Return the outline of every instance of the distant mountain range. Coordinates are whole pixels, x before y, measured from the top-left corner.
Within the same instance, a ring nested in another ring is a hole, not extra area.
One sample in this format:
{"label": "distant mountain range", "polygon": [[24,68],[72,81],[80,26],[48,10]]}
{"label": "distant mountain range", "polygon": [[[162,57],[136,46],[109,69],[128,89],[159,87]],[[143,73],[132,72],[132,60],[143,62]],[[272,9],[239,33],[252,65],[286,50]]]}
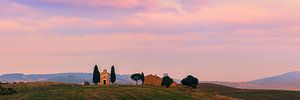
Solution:
{"label": "distant mountain range", "polygon": [[[237,88],[248,89],[268,89],[289,90],[300,90],[300,71],[296,71],[298,72],[291,72],[283,74],[276,76],[264,78],[246,82],[227,82],[211,81],[207,81],[201,83],[211,83],[223,85]],[[19,73],[15,73],[17,74],[4,74],[0,76],[0,81],[3,82],[37,82],[35,81],[44,82],[56,82],[75,83],[82,83],[86,81],[92,82],[92,73],[68,73],[48,74],[29,74],[27,75]],[[116,83],[119,84],[135,84],[135,82],[130,79],[130,75],[117,75],[117,79]],[[180,83],[180,80],[176,79],[173,79],[177,82]]]}
{"label": "distant mountain range", "polygon": [[294,71],[296,72],[291,72],[283,74],[277,76],[269,77],[264,78],[251,81],[245,82],[226,82],[210,81],[206,83],[211,83],[224,85],[237,88],[250,89],[268,89],[285,90],[300,90],[300,71]]}
{"label": "distant mountain range", "polygon": [[[92,73],[66,73],[48,74],[30,74],[26,75],[21,73],[17,73],[13,74],[4,74],[0,76],[0,81],[3,82],[40,82],[56,82],[73,83],[82,83],[88,81],[88,82],[92,82]],[[117,73],[117,79],[116,83],[119,84],[134,84],[135,82],[130,79],[130,75],[118,75]]]}

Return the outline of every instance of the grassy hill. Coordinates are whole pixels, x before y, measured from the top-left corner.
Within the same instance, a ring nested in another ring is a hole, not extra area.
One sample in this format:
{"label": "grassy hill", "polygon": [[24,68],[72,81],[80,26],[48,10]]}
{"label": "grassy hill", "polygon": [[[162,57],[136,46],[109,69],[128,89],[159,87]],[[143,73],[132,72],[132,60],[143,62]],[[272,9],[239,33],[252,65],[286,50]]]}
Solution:
{"label": "grassy hill", "polygon": [[201,99],[208,100],[230,100],[238,98],[239,99],[246,99],[253,100],[253,99],[260,100],[279,99],[290,100],[300,100],[300,92],[292,91],[284,91],[262,90],[249,90],[239,89],[218,85],[206,83],[200,83],[198,89],[194,89],[178,86],[180,87],[165,88],[150,86],[108,86],[110,87],[102,86],[85,86],[73,84],[55,83],[26,83],[24,84],[13,84],[3,85],[3,87],[15,89],[18,93],[13,95],[4,95],[0,96],[0,100],[9,100],[13,99],[26,100],[51,100],[55,99],[62,100],[68,99],[69,100],[103,99],[112,100],[170,100],[197,100]]}
{"label": "grassy hill", "polygon": [[15,89],[19,94],[0,96],[0,100],[22,99],[26,99],[50,100],[57,99],[61,100],[62,99],[75,100],[98,99],[102,99],[113,100],[117,99],[122,100],[154,100],[152,99],[161,100],[183,100],[204,99],[210,99],[215,100],[220,99],[229,100],[233,98],[223,96],[216,94],[212,94],[204,92],[200,90],[187,88],[180,88],[182,87],[174,88],[170,88],[168,89],[159,87],[147,86],[113,86],[109,87],[103,86],[84,86],[72,84],[54,83],[28,83],[24,84],[9,84],[2,87],[10,87]]}

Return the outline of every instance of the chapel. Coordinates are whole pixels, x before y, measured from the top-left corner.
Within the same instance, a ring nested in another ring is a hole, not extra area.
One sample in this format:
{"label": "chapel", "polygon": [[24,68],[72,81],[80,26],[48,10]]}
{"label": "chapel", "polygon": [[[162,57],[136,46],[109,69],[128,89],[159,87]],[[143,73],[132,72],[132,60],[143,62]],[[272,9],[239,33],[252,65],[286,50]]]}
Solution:
{"label": "chapel", "polygon": [[110,85],[110,72],[109,74],[105,68],[103,71],[103,72],[100,73],[100,85]]}

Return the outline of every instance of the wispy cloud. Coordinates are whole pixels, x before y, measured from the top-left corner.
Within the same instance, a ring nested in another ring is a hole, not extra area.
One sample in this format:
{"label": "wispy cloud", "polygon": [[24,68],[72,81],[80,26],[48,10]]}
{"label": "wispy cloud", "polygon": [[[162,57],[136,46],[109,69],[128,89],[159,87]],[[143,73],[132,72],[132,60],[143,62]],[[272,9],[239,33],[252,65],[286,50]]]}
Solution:
{"label": "wispy cloud", "polygon": [[[71,70],[70,66],[74,66],[75,71],[91,71],[86,66],[96,63],[113,64],[118,64],[122,67],[120,73],[128,73],[136,71],[156,71],[158,75],[166,72],[156,70],[159,68],[166,69],[171,68],[175,71],[168,73],[177,77],[182,77],[187,74],[194,74],[206,80],[247,80],[254,79],[263,73],[279,73],[291,70],[299,70],[300,63],[295,59],[300,59],[299,56],[300,25],[299,1],[291,0],[279,1],[281,0],[270,0],[266,1],[256,0],[244,0],[240,1],[222,0],[1,0],[0,3],[0,60],[5,63],[0,63],[1,73],[20,71],[24,71],[30,73],[37,73],[39,68],[50,69],[54,66],[62,66],[64,69],[53,70],[53,72],[67,70]],[[217,71],[223,75],[216,76],[209,71]],[[231,73],[239,73],[242,77],[238,77]],[[30,68],[35,68],[38,70],[27,70]],[[79,64],[69,64],[73,61]],[[188,65],[191,70],[185,70]],[[224,78],[225,73],[229,78]],[[20,66],[27,66],[20,69]],[[224,68],[229,69],[233,70],[224,70]],[[7,69],[8,66],[12,67]]]}

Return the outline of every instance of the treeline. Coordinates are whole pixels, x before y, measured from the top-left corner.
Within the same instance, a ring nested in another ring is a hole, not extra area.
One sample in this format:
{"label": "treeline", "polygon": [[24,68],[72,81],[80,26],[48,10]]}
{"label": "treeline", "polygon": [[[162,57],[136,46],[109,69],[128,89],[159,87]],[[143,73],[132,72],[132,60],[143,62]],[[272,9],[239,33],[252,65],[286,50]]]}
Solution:
{"label": "treeline", "polygon": [[[180,81],[182,85],[194,88],[198,88],[197,87],[199,81],[198,78],[195,77],[191,75],[189,75]],[[144,85],[145,77],[143,72],[141,73],[136,73],[132,74],[130,78],[136,82],[136,86],[137,85],[139,80],[142,81],[142,85]],[[98,65],[95,65],[93,73],[93,82],[96,86],[100,81],[100,79],[101,75],[99,71]],[[172,78],[167,75],[166,75],[162,78],[161,85],[162,86],[167,87],[167,88],[171,86],[174,81]],[[116,80],[116,76],[114,64],[111,68],[110,78],[110,82],[113,84],[115,84]]]}
{"label": "treeline", "polygon": [[[198,88],[197,87],[199,81],[198,78],[195,77],[191,75],[188,75],[187,77],[181,80],[181,83],[182,85],[194,88]],[[167,88],[171,86],[171,84],[175,81],[172,78],[167,75],[162,78],[161,86],[167,87]],[[142,82],[142,85],[144,85],[144,83],[145,77],[143,71],[141,74],[139,73],[132,74],[131,77],[132,80],[136,81],[136,85],[137,85],[139,80],[143,81]]]}

